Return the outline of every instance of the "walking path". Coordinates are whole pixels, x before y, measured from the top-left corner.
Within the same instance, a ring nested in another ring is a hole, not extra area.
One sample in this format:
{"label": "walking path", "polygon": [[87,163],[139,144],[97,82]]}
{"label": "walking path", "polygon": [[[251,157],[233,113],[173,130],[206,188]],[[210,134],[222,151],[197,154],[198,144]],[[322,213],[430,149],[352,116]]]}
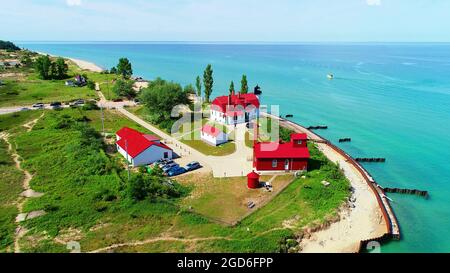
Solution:
{"label": "walking path", "polygon": [[[30,186],[30,182],[33,177],[28,171],[22,168],[22,163],[20,159],[20,155],[14,150],[12,144],[9,140],[9,135],[6,133],[0,133],[0,139],[2,139],[7,143],[8,147],[8,151],[11,155],[16,167],[19,171],[23,172],[24,176],[22,183],[22,188],[25,190],[19,196],[17,204],[17,208],[19,213],[16,218],[16,223],[18,223],[31,219],[45,215],[45,211],[36,211],[27,213],[23,213],[24,209],[23,209],[26,198],[37,198],[43,196],[43,194],[33,191]],[[14,239],[14,253],[21,253],[20,243],[20,239],[27,233],[27,230],[19,224],[16,229],[16,233]],[[36,124],[40,118],[44,117],[44,112],[40,117],[21,126],[26,127],[28,132],[30,132]]]}

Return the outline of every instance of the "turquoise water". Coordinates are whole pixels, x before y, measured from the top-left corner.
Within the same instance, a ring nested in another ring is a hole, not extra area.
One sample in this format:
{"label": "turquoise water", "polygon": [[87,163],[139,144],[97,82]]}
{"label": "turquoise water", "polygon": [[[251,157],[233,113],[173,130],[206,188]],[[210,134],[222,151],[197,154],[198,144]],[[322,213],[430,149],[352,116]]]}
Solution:
{"label": "turquoise water", "polygon": [[[56,43],[50,44],[26,43],[21,45],[33,50],[92,61],[106,68],[112,67],[120,57],[128,57],[133,64],[135,74],[150,79],[159,76],[185,84],[192,83],[208,63],[213,64],[215,79],[214,95],[226,94],[231,80],[238,84],[243,73],[247,75],[251,86],[260,85],[263,90],[263,103],[280,105],[282,114],[294,114],[296,122],[306,125],[328,125],[330,129],[319,133],[336,143],[339,138],[351,137],[353,142],[339,146],[355,157],[387,157],[387,164],[365,164],[367,168],[381,185],[391,187],[416,188],[430,191],[431,199],[392,194],[394,209],[399,219],[403,237],[402,241],[389,243],[382,248],[382,252],[450,252],[450,94],[450,44],[374,44],[336,44],[272,45],[268,44],[250,45],[228,44],[136,44],[128,43],[116,44],[86,43],[70,44]],[[332,71],[337,78],[331,81],[325,76]]]}

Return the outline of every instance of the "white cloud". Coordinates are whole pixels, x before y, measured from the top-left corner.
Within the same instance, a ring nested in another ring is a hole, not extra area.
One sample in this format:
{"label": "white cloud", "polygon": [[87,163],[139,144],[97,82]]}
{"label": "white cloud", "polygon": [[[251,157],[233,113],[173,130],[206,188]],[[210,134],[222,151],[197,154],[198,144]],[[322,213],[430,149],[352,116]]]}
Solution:
{"label": "white cloud", "polygon": [[82,4],[82,0],[66,0],[66,4],[69,6],[81,6]]}
{"label": "white cloud", "polygon": [[367,4],[367,5],[372,6],[380,6],[381,4],[381,0],[366,0]]}

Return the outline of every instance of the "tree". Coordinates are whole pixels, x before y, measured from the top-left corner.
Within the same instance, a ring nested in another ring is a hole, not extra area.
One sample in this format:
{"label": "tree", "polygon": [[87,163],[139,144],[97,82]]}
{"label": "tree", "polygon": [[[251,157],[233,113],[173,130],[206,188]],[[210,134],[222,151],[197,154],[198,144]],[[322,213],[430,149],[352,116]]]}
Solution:
{"label": "tree", "polygon": [[200,76],[197,76],[196,81],[197,96],[200,97],[202,97],[202,85]]}
{"label": "tree", "polygon": [[211,64],[210,65],[209,63],[204,72],[203,80],[204,82],[204,86],[205,92],[204,90],[206,102],[209,103],[210,101],[210,97],[213,90],[213,82],[214,84],[213,76],[213,72]]}
{"label": "tree", "polygon": [[13,43],[8,41],[4,41],[0,40],[0,50],[14,51],[18,51],[21,49],[18,47]]}
{"label": "tree", "polygon": [[249,89],[248,90],[248,85],[247,76],[245,75],[242,76],[241,85],[241,94],[247,94]]}
{"label": "tree", "polygon": [[120,60],[119,58],[119,63],[117,66],[117,74],[121,74],[124,79],[128,79],[132,76],[133,72],[131,63],[130,62],[127,58],[121,58]]}
{"label": "tree", "polygon": [[68,66],[63,58],[58,58],[55,65],[56,65],[56,78],[59,79],[63,79],[67,77],[68,67]]}
{"label": "tree", "polygon": [[118,96],[121,97],[125,97],[129,99],[134,98],[136,95],[136,93],[134,89],[133,88],[133,82],[128,80],[120,79],[119,78],[113,88],[113,92]]}
{"label": "tree", "polygon": [[48,55],[44,56],[41,56],[36,60],[35,67],[40,77],[40,78],[45,80],[50,79],[51,73],[52,63]]}
{"label": "tree", "polygon": [[234,83],[232,80],[231,82],[229,90],[231,96],[233,94],[235,90]]}
{"label": "tree", "polygon": [[110,74],[117,74],[117,68],[116,67],[112,67],[110,71]]}
{"label": "tree", "polygon": [[192,103],[190,100],[188,95],[179,84],[172,82],[168,82],[160,78],[157,78],[149,84],[149,86],[141,91],[141,100],[145,105],[150,115],[153,122],[160,123],[171,119],[172,110],[175,106],[180,105],[188,105]]}
{"label": "tree", "polygon": [[192,84],[188,84],[190,85],[186,85],[184,88],[184,92],[188,93],[189,94],[196,94],[196,91]]}

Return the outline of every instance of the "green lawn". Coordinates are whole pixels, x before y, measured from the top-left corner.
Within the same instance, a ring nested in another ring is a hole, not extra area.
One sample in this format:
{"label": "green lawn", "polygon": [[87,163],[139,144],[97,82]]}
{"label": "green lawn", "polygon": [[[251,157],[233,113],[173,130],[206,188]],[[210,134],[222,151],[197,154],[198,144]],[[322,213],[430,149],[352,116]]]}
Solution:
{"label": "green lawn", "polygon": [[[215,178],[210,174],[193,174],[178,178],[181,184],[193,187],[191,198],[184,199],[182,203],[187,206],[191,206],[194,211],[211,219],[230,224],[234,223],[238,221],[247,214],[251,212],[247,206],[250,201],[260,205],[265,203],[269,200],[276,196],[278,192],[294,179],[291,175],[283,175],[276,178],[272,183],[274,187],[275,191],[271,193],[264,189],[254,190],[247,189],[247,177],[223,178]],[[264,175],[260,180],[267,182],[273,177]]]}

